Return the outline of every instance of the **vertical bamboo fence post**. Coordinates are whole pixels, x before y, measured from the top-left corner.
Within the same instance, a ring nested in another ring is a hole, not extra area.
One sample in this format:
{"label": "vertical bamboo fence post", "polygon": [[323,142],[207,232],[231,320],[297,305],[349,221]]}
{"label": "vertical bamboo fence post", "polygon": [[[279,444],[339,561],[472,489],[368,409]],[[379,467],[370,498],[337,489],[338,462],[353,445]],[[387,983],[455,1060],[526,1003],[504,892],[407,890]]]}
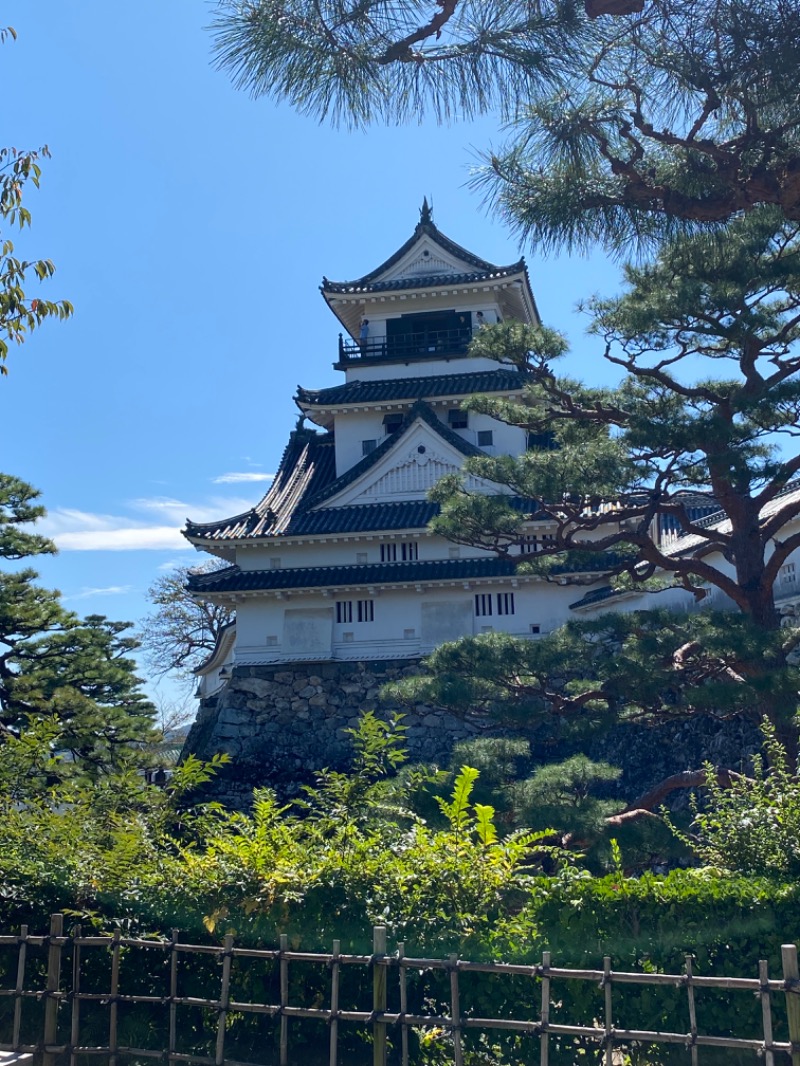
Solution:
{"label": "vertical bamboo fence post", "polygon": [[170,974],[169,997],[169,1019],[168,1052],[167,1061],[171,1063],[176,1052],[177,1032],[177,1005],[176,1001],[178,989],[178,952],[177,948],[178,938],[178,929],[172,929],[170,943]]}
{"label": "vertical bamboo fence post", "polygon": [[81,983],[80,977],[81,949],[78,942],[81,936],[82,930],[81,925],[75,925],[72,930],[73,943],[72,978],[72,1002],[70,1048],[70,1066],[77,1066],[77,1056],[74,1049],[79,1044],[80,1028],[80,1000],[79,996]]}
{"label": "vertical bamboo fence post", "polygon": [[[385,1013],[387,1005],[387,968],[384,961],[377,961],[386,955],[387,938],[385,926],[376,926],[373,930],[373,1013]],[[385,1023],[373,1020],[373,1066],[386,1066],[387,1038]]]}
{"label": "vertical bamboo fence post", "polygon": [[765,1066],[774,1066],[774,1054],[772,1050],[773,1038],[773,1032],[771,1012],[771,1000],[768,982],[768,962],[764,960],[759,960],[759,978],[761,985],[760,997],[761,1001],[765,1051]]}
{"label": "vertical bamboo fence post", "polygon": [[786,1005],[790,1040],[793,1046],[791,1054],[793,1066],[800,1066],[800,990],[798,966],[797,949],[795,944],[786,944],[781,947],[783,974],[786,990]]}
{"label": "vertical bamboo fence post", "polygon": [[232,958],[232,953],[234,938],[229,934],[224,937],[223,944],[222,971],[215,1055],[216,1066],[222,1066],[224,1059],[224,1049],[226,1030],[226,1023],[230,1000],[230,985]]}
{"label": "vertical bamboo fence post", "polygon": [[[402,1015],[406,1015],[408,1011],[407,982],[407,968],[401,964],[405,954],[404,942],[399,942],[398,947],[398,957],[400,964],[398,968],[399,974],[400,1011]],[[401,1023],[401,1066],[409,1066],[408,1027],[405,1017]]]}
{"label": "vertical bamboo fence post", "polygon": [[603,964],[603,979],[602,984],[604,995],[605,1036],[604,1040],[605,1048],[605,1066],[612,1066],[613,1058],[613,1025],[612,1000],[611,957],[604,957]]}
{"label": "vertical bamboo fence post", "polygon": [[454,1048],[454,1066],[463,1066],[463,1055],[461,1035],[461,1023],[458,966],[458,954],[451,954],[449,960],[451,1011],[451,1017]]}
{"label": "vertical bamboo fence post", "polygon": [[280,1020],[280,1066],[288,1066],[288,1017],[283,1013],[283,1009],[288,1005],[288,993],[289,989],[288,974],[288,960],[284,957],[288,947],[288,934],[280,934],[279,940],[280,954],[280,1004],[282,1010]]}
{"label": "vertical bamboo fence post", "polygon": [[117,1066],[118,1028],[118,1005],[119,983],[120,951],[120,940],[121,934],[119,929],[115,929],[112,940],[112,957],[109,1026],[109,1044],[110,1052],[108,1062],[110,1066]]}
{"label": "vertical bamboo fence post", "polygon": [[340,964],[338,960],[340,953],[340,940],[334,940],[331,964],[331,1006],[330,1043],[329,1058],[330,1066],[337,1066],[338,1050],[338,1021],[339,999]]}
{"label": "vertical bamboo fence post", "polygon": [[13,1026],[12,1037],[12,1047],[14,1051],[18,1050],[20,1042],[22,1005],[27,949],[28,926],[23,924],[20,928],[19,943],[19,948],[15,989]]}
{"label": "vertical bamboo fence post", "polygon": [[687,980],[687,989],[691,1044],[691,1066],[698,1066],[698,1051],[696,1043],[697,1033],[696,1007],[695,1000],[693,978],[693,962],[691,954],[685,957],[685,968]]}
{"label": "vertical bamboo fence post", "polygon": [[58,999],[53,995],[59,991],[62,947],[59,941],[63,934],[63,914],[55,914],[51,916],[45,999],[45,1009],[43,1039],[45,1050],[42,1060],[42,1066],[55,1066],[56,1056],[52,1052],[47,1052],[46,1048],[55,1045],[57,1040],[58,1014]]}
{"label": "vertical bamboo fence post", "polygon": [[551,954],[546,950],[542,956],[542,966],[541,1013],[540,1060],[540,1066],[548,1066],[549,1056],[548,1030],[550,1011],[550,979],[549,974]]}

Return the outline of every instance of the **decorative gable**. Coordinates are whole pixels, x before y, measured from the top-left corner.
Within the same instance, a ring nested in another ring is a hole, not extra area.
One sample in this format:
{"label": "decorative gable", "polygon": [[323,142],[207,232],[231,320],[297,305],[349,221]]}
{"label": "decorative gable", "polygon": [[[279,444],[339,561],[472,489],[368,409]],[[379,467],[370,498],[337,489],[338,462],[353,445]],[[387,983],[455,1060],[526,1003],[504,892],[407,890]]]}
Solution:
{"label": "decorative gable", "polygon": [[465,259],[461,259],[451,254],[447,254],[438,242],[427,234],[422,234],[392,268],[375,276],[374,281],[376,283],[407,279],[412,282],[416,278],[441,275],[446,276],[474,271],[474,266]]}
{"label": "decorative gable", "polygon": [[[403,500],[424,500],[432,487],[446,474],[459,473],[463,467],[464,453],[442,436],[426,421],[418,418],[404,433],[399,434],[395,446],[388,449],[378,462],[372,465],[339,492],[325,500],[319,509],[357,504],[370,504]],[[471,490],[496,493],[498,487],[480,479],[469,477],[465,483]]]}

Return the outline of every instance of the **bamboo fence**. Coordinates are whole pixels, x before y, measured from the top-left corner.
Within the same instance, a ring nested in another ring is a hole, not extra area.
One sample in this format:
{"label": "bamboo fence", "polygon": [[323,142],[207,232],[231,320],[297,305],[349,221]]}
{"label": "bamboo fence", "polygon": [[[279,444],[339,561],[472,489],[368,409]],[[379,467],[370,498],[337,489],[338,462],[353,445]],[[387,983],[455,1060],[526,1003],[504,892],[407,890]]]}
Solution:
{"label": "bamboo fence", "polygon": [[[135,939],[122,936],[84,936],[78,926],[65,936],[62,914],[52,915],[49,935],[30,935],[25,925],[17,935],[0,935],[0,950],[16,951],[15,987],[0,988],[0,996],[11,1000],[10,1041],[0,1042],[0,1051],[37,1053],[43,1066],[77,1066],[79,1059],[98,1056],[117,1066],[122,1058],[202,1066],[265,1066],[269,1061],[269,1040],[263,1040],[265,1059],[256,1064],[225,1057],[231,1015],[259,1015],[277,1024],[278,1064],[290,1064],[290,1034],[295,1025],[309,1020],[326,1023],[329,1066],[339,1066],[341,1023],[352,1023],[371,1030],[374,1066],[386,1066],[389,1030],[400,1035],[393,1052],[395,1060],[409,1066],[409,1029],[439,1029],[449,1034],[454,1065],[464,1064],[464,1034],[469,1030],[516,1032],[538,1042],[539,1066],[548,1066],[552,1039],[577,1037],[597,1045],[606,1066],[618,1061],[614,1051],[631,1044],[682,1045],[692,1066],[697,1065],[699,1049],[713,1048],[752,1052],[769,1066],[785,1062],[800,1066],[800,977],[796,945],[782,946],[782,977],[770,980],[766,962],[760,962],[757,978],[695,975],[690,955],[681,974],[614,971],[607,956],[601,970],[553,967],[548,951],[536,965],[470,961],[452,955],[445,959],[407,957],[402,942],[392,954],[387,952],[386,927],[375,927],[372,955],[343,954],[336,939],[331,953],[292,951],[284,934],[276,950],[237,947],[229,934],[220,946],[180,943],[176,930],[170,939]],[[670,986],[686,990],[686,1032],[672,1032],[623,1027],[615,1023],[614,989],[625,985]],[[468,973],[492,974],[498,979],[516,977],[531,981],[526,1004],[541,1003],[534,1019],[478,1017],[461,1009],[461,982]],[[747,1039],[698,1032],[695,993],[699,988],[751,993],[761,1001],[761,1032]],[[551,1021],[554,982],[592,982],[602,990],[602,1017],[591,1024],[561,1024]],[[235,960],[250,960],[278,970],[279,1003],[236,1001],[232,968]],[[130,1004],[144,1005],[165,1024],[166,1047],[137,1047],[120,1044],[119,1010]],[[441,971],[449,981],[449,1011],[445,1014],[408,1013],[408,973]],[[178,1046],[178,1011],[196,1007],[215,1015],[216,1038],[211,1054],[181,1051]],[[161,953],[167,978],[163,996],[125,992],[120,977],[123,954],[126,972],[135,972],[138,953]],[[290,1004],[289,968],[311,964],[327,966],[328,1006]],[[180,960],[191,955],[211,956],[219,965],[219,984],[212,997],[179,995]],[[342,970],[350,966],[371,972],[372,1009],[340,1009]],[[106,1009],[107,1043],[89,1044],[82,1041],[82,1011],[91,1005]],[[23,1041],[23,1006],[28,999],[40,1003],[40,1038],[34,1043]],[[83,979],[102,952],[109,981],[107,990],[85,992]],[[789,1042],[774,1039],[772,1022],[777,1011],[788,1029]],[[388,1010],[388,990],[394,982],[399,1011]],[[25,987],[33,975],[41,987]]]}

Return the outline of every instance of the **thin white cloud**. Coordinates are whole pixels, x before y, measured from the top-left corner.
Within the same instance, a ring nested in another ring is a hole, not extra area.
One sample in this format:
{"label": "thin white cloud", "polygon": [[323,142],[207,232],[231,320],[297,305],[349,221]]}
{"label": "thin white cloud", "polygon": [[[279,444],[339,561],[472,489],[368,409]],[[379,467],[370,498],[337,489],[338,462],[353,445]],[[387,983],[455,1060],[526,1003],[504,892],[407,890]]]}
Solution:
{"label": "thin white cloud", "polygon": [[157,568],[158,571],[170,571],[185,564],[186,560],[182,558],[171,558],[159,564]]}
{"label": "thin white cloud", "polygon": [[69,596],[63,597],[63,602],[85,599],[102,596],[106,596],[123,595],[131,591],[132,586],[128,585],[120,586],[96,587],[85,587],[79,592]]}
{"label": "thin white cloud", "polygon": [[134,500],[128,505],[132,511],[142,513],[150,517],[150,521],[130,515],[116,515],[87,512],[72,508],[53,509],[36,527],[37,532],[53,539],[60,550],[67,551],[121,551],[140,550],[185,551],[192,549],[180,532],[188,516],[200,523],[218,520],[250,510],[252,499],[218,496],[196,504],[168,497],[147,497]]}
{"label": "thin white cloud", "polygon": [[251,472],[230,472],[212,479],[213,484],[228,484],[247,483],[271,481],[274,477],[273,473],[258,472],[255,471]]}
{"label": "thin white cloud", "polygon": [[61,533],[53,537],[58,548],[64,551],[89,551],[94,550],[109,551],[152,550],[185,550],[191,548],[177,528],[170,526],[122,526],[116,529],[96,530],[79,530]]}
{"label": "thin white cloud", "polygon": [[199,523],[222,519],[251,509],[254,502],[250,497],[231,497],[217,496],[200,503],[192,503],[168,497],[146,497],[133,500],[130,505],[134,510],[157,514],[161,518],[182,527],[188,517]]}

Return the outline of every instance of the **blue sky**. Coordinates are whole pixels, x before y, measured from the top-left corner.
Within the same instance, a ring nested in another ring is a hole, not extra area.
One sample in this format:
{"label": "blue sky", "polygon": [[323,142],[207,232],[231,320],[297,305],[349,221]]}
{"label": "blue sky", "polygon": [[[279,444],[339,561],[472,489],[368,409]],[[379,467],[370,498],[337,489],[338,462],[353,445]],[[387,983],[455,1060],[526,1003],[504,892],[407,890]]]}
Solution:
{"label": "blue sky", "polygon": [[[493,119],[441,128],[432,123],[353,134],[329,128],[270,101],[252,101],[211,65],[210,4],[189,0],[141,0],[134,5],[56,0],[10,0],[1,19],[20,35],[1,50],[7,92],[2,143],[27,148],[49,145],[41,189],[28,195],[34,226],[16,241],[23,257],[52,257],[58,269],[45,294],[75,303],[74,320],[49,324],[8,358],[9,376],[0,381],[1,468],[39,486],[50,515],[42,529],[54,537],[61,553],[38,563],[44,583],[60,588],[69,607],[135,621],[148,611],[144,592],[153,579],[176,562],[201,561],[177,532],[187,516],[199,521],[234,514],[255,503],[268,484],[298,413],[291,399],[296,388],[333,385],[338,325],[317,291],[323,274],[336,280],[360,276],[379,264],[410,236],[424,195],[434,204],[434,220],[447,235],[492,262],[509,263],[521,254],[518,245],[465,185],[478,150],[503,140]],[[595,380],[602,378],[600,346],[582,335],[586,322],[572,310],[580,298],[617,287],[617,269],[602,257],[546,259],[525,247],[534,290],[544,321],[568,332],[576,349],[572,371]]]}

